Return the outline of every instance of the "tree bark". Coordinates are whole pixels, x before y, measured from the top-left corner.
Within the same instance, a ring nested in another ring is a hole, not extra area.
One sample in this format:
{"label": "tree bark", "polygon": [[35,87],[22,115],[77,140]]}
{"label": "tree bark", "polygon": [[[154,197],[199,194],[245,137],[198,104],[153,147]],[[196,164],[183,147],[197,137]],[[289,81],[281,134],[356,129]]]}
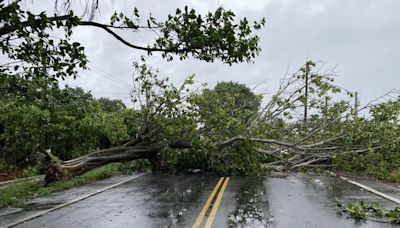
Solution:
{"label": "tree bark", "polygon": [[97,151],[88,154],[75,159],[64,161],[60,161],[53,155],[50,152],[42,150],[45,155],[45,159],[44,163],[46,170],[45,180],[46,184],[70,178],[81,174],[101,166],[111,163],[116,162],[129,161],[139,159],[148,159],[151,161],[155,159],[158,153],[168,145],[161,144],[153,144],[143,145],[139,142],[134,145],[127,143],[125,145]]}

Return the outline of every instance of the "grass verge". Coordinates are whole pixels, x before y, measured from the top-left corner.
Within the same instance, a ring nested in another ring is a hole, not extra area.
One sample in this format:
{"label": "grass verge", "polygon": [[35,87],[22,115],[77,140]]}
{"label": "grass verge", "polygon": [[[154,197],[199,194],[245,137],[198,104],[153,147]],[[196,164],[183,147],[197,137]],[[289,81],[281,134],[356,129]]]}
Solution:
{"label": "grass verge", "polygon": [[43,186],[42,180],[38,180],[36,179],[21,183],[12,184],[0,189],[0,208],[8,206],[14,206],[18,205],[20,206],[29,199],[48,195],[54,192],[70,189],[76,187],[92,182],[110,177],[122,173],[120,168],[118,164],[110,164],[105,166],[95,169],[84,174],[80,176],[74,177],[68,180],[56,183],[50,186],[46,187]]}

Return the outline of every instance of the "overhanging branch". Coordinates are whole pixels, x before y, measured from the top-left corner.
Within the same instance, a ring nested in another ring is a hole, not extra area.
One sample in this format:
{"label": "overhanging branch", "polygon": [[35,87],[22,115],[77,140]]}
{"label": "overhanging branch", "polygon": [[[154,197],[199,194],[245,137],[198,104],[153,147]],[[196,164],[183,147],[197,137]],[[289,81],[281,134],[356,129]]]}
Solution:
{"label": "overhanging branch", "polygon": [[[127,41],[111,29],[112,28],[124,29],[128,29],[128,27],[118,27],[91,21],[78,21],[77,24],[79,26],[91,26],[95,27],[100,28],[107,32],[113,36],[119,41],[127,46],[135,49],[142,50],[150,52],[170,52],[177,53],[190,51],[192,49],[186,48],[179,48],[178,46],[171,48],[163,48],[145,47],[133,44]],[[18,30],[20,25],[22,27],[38,27],[39,23],[41,23],[41,19],[32,20],[21,22],[19,26],[12,26],[7,24],[0,28],[0,36],[3,36],[9,34]],[[70,15],[65,15],[61,16],[48,17],[47,20],[51,23],[57,21],[63,21],[75,19]],[[135,28],[129,28],[133,30]],[[139,28],[144,28],[143,26]],[[150,28],[154,29],[153,27]]]}

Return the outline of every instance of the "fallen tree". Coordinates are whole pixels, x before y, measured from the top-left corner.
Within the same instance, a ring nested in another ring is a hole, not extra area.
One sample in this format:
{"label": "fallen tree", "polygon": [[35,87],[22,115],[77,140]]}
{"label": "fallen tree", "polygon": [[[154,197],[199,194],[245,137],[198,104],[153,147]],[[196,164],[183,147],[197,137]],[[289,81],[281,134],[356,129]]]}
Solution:
{"label": "fallen tree", "polygon": [[189,88],[193,82],[193,76],[188,78],[181,87],[176,87],[165,78],[160,80],[155,71],[144,64],[135,64],[135,85],[133,94],[140,108],[142,124],[133,138],[127,142],[118,146],[93,152],[72,160],[60,161],[50,153],[46,153],[47,183],[71,177],[109,163],[128,161],[138,159],[146,159],[150,161],[154,170],[180,164],[187,168],[200,168],[219,173],[249,175],[257,174],[263,168],[272,169],[280,171],[311,167],[331,167],[336,156],[347,156],[373,152],[382,149],[378,143],[356,139],[360,135],[355,130],[360,122],[354,115],[354,110],[349,110],[348,103],[340,101],[329,107],[318,105],[329,91],[336,91],[336,87],[330,84],[330,78],[326,75],[314,75],[308,87],[311,91],[307,100],[309,108],[315,108],[314,112],[320,111],[323,115],[314,115],[306,123],[290,121],[305,101],[303,91],[304,87],[300,71],[283,80],[280,89],[263,108],[259,109],[259,98],[250,94],[241,84],[227,83],[216,86],[215,90],[203,89],[201,93],[192,92]]}
{"label": "fallen tree", "polygon": [[146,142],[140,139],[140,137],[123,145],[90,153],[75,159],[65,161],[61,161],[58,159],[47,150],[41,150],[45,156],[44,163],[46,170],[45,182],[48,184],[57,181],[63,180],[83,173],[104,165],[111,163],[129,161],[139,159],[148,159],[152,164],[153,168],[157,168],[157,154],[168,147],[176,149],[189,148],[191,147],[184,143],[178,142],[167,144]]}
{"label": "fallen tree", "polygon": [[[186,142],[181,138],[167,138],[165,132],[165,127],[172,124],[180,118],[185,118],[184,113],[186,97],[183,93],[191,83],[191,78],[187,79],[179,89],[173,85],[167,83],[168,79],[158,79],[158,75],[144,64],[142,65],[134,65],[137,75],[134,94],[141,110],[142,125],[137,129],[134,137],[121,145],[92,152],[80,157],[70,160],[62,161],[55,156],[48,150],[44,149],[39,146],[39,150],[44,156],[44,164],[46,172],[45,180],[47,184],[72,177],[83,173],[93,169],[110,163],[128,161],[139,159],[146,159],[150,161],[155,170],[158,165],[158,154],[165,149],[182,149],[191,148],[190,144]],[[179,111],[177,107],[181,107]]]}

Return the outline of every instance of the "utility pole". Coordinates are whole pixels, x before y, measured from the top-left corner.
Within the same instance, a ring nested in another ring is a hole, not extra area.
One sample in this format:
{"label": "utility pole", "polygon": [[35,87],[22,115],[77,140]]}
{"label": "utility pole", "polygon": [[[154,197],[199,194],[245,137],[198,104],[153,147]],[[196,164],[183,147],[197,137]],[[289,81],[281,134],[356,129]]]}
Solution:
{"label": "utility pole", "polygon": [[308,83],[310,67],[310,63],[309,60],[306,64],[305,69],[305,94],[304,111],[304,124],[308,123],[307,122],[308,103]]}
{"label": "utility pole", "polygon": [[358,117],[359,101],[358,92],[355,92],[355,96],[354,111],[354,117],[356,118]]}
{"label": "utility pole", "polygon": [[325,96],[325,101],[324,114],[325,118],[327,118],[328,112],[328,96]]}

